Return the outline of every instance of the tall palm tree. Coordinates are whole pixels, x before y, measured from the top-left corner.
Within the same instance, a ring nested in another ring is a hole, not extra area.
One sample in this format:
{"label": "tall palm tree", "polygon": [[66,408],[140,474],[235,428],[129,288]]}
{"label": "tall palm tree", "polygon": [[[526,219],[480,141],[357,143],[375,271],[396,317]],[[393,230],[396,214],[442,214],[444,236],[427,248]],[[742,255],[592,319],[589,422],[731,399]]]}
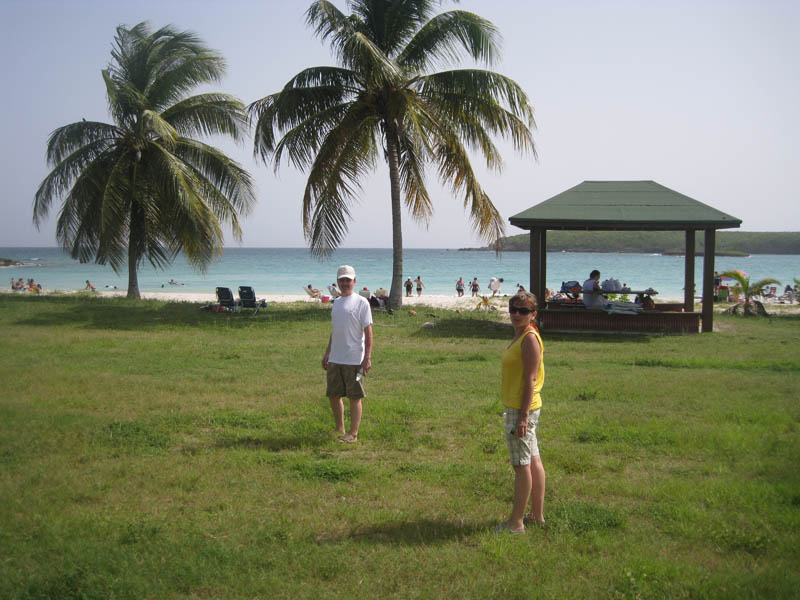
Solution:
{"label": "tall palm tree", "polygon": [[[735,280],[738,284],[732,289],[735,295],[743,297],[745,301],[743,310],[745,315],[752,315],[756,312],[766,315],[766,311],[761,303],[753,299],[753,297],[760,294],[762,289],[768,285],[781,285],[778,280],[771,278],[764,278],[754,282],[751,282],[749,277],[739,270],[733,270],[722,273],[720,277],[726,277]],[[733,307],[731,312],[737,312],[738,305]],[[754,303],[757,308],[753,309]]]}
{"label": "tall palm tree", "polygon": [[283,156],[298,169],[309,170],[302,206],[303,227],[313,255],[328,255],[340,244],[346,232],[363,177],[372,172],[381,156],[388,162],[393,236],[393,269],[389,305],[396,307],[402,303],[402,248],[401,201],[415,220],[427,225],[433,210],[425,179],[425,166],[433,164],[441,181],[462,197],[475,231],[486,241],[496,242],[505,230],[500,214],[478,182],[467,150],[479,152],[490,169],[499,171],[503,163],[491,134],[510,138],[516,150],[536,154],[531,129],[535,127],[532,108],[524,91],[513,80],[489,70],[467,69],[427,72],[432,68],[456,62],[465,54],[488,65],[498,57],[498,32],[490,22],[464,10],[434,14],[435,0],[348,0],[352,14],[346,16],[329,1],[316,0],[306,12],[307,23],[323,41],[328,41],[339,65],[307,68],[291,78],[282,90],[254,102],[247,109],[256,122],[255,154],[278,169]]}
{"label": "tall palm tree", "polygon": [[83,120],[56,129],[48,139],[47,161],[53,170],[45,177],[34,197],[33,219],[37,227],[44,221],[54,200],[64,197],[57,223],[57,239],[73,258],[110,265],[118,273],[128,260],[128,298],[140,298],[137,270],[145,257],[155,267],[165,267],[181,250],[195,267],[202,270],[223,248],[222,222],[229,222],[235,237],[241,239],[239,216],[248,213],[255,201],[250,174],[219,150],[194,138],[200,135],[225,135],[241,141],[248,125],[243,103],[231,96],[219,93],[187,94],[198,85],[218,81],[224,73],[224,59],[207,48],[194,34],[165,27],[152,33],[147,22],[129,28],[118,26],[108,68],[102,71],[113,124]]}

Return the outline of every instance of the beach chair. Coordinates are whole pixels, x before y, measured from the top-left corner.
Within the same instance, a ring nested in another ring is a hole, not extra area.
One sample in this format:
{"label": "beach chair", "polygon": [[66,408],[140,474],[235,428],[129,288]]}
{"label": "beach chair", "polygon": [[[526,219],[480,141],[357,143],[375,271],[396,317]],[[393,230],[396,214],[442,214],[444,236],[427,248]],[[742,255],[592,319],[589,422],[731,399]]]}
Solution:
{"label": "beach chair", "polygon": [[230,288],[224,287],[216,287],[216,293],[218,304],[229,309],[229,310],[236,311],[238,306]]}
{"label": "beach chair", "polygon": [[321,298],[319,294],[315,294],[310,290],[307,287],[303,286],[303,291],[310,297],[315,300],[320,301],[321,301]]}
{"label": "beach chair", "polygon": [[[328,288],[329,291],[332,299],[337,299],[340,295],[340,293],[337,288],[332,285],[329,285]],[[306,291],[308,291],[307,289],[306,287]]]}
{"label": "beach chair", "polygon": [[239,307],[242,309],[254,309],[253,315],[258,314],[259,308],[266,305],[265,301],[257,302],[254,290],[251,286],[241,286],[238,288],[239,296]]}

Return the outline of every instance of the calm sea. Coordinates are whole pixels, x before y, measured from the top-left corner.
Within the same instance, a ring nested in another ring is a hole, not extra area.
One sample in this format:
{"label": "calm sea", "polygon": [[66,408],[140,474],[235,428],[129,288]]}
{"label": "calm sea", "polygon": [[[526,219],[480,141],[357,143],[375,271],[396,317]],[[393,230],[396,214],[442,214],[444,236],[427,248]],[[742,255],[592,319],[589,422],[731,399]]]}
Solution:
{"label": "calm sea", "polygon": [[[197,273],[181,256],[162,272],[146,264],[139,271],[140,290],[144,292],[168,291],[172,293],[214,293],[215,286],[226,286],[235,290],[239,285],[252,285],[258,294],[302,294],[302,288],[309,284],[323,289],[334,280],[337,265],[350,264],[356,268],[358,285],[373,289],[391,284],[391,249],[341,249],[326,261],[315,260],[304,248],[227,248],[222,257],[203,273]],[[594,253],[550,253],[547,259],[547,287],[559,289],[562,281],[574,279],[582,282],[593,268],[600,269],[602,279],[613,277],[635,289],[654,287],[662,297],[682,298],[684,257],[641,254]],[[477,277],[484,291],[491,276],[504,277],[503,292],[510,293],[518,282],[528,287],[529,259],[527,253],[510,252],[497,256],[491,252],[432,249],[406,249],[404,253],[404,277],[421,277],[426,286],[424,294],[454,294],[455,281],[460,275],[466,281]],[[6,276],[6,284],[13,278],[33,278],[48,290],[81,290],[88,278],[99,290],[116,288],[127,289],[127,270],[118,277],[111,268],[92,264],[80,264],[58,248],[0,248],[0,257],[14,259],[25,265],[0,269]],[[754,279],[773,277],[786,284],[800,276],[800,255],[754,255],[747,258],[716,257],[717,271],[736,269],[744,270]],[[696,268],[696,289],[701,290],[702,258],[698,258]],[[180,285],[168,284],[171,279]]]}

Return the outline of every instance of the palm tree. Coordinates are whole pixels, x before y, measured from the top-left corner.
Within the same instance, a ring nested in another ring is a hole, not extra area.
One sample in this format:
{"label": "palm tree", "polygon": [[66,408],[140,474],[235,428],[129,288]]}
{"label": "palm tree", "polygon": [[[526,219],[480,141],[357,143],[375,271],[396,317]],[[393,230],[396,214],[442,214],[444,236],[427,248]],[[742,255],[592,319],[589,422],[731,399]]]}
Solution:
{"label": "palm tree", "polygon": [[139,299],[138,268],[145,257],[155,267],[165,267],[181,250],[200,271],[221,252],[223,241],[221,222],[229,222],[235,237],[241,239],[239,216],[248,213],[255,201],[250,174],[221,151],[194,138],[199,135],[225,135],[241,141],[248,125],[243,103],[231,96],[214,92],[188,96],[189,91],[201,84],[218,81],[224,73],[224,59],[207,48],[192,32],[179,32],[168,26],[151,33],[148,23],[141,23],[132,28],[117,27],[109,68],[102,71],[113,124],[83,120],[56,129],[48,139],[47,161],[52,171],[46,176],[35,195],[33,218],[37,227],[43,222],[54,199],[64,197],[57,223],[57,239],[73,258],[110,265],[118,273],[127,261],[129,279],[127,297]]}
{"label": "palm tree", "polygon": [[[759,295],[765,286],[774,284],[781,285],[778,280],[771,278],[767,278],[761,279],[755,282],[751,282],[749,277],[739,270],[733,270],[722,273],[720,277],[726,277],[735,280],[738,284],[732,289],[735,295],[743,297],[745,301],[743,310],[745,315],[753,315],[754,313],[767,314],[762,303],[753,299],[754,296]],[[733,313],[738,312],[738,304],[729,310]],[[753,305],[757,306],[754,311]]]}
{"label": "palm tree", "polygon": [[499,171],[503,163],[491,134],[510,138],[516,150],[536,153],[531,131],[535,124],[527,95],[513,80],[491,71],[472,69],[427,72],[433,67],[457,61],[465,53],[490,65],[498,55],[498,34],[491,22],[466,11],[449,11],[434,16],[435,0],[349,0],[350,16],[345,15],[328,0],[316,0],[306,12],[306,21],[323,41],[329,41],[339,66],[310,67],[293,76],[282,90],[252,103],[247,109],[256,123],[254,153],[266,163],[272,158],[276,171],[284,157],[298,169],[309,170],[301,209],[304,232],[313,255],[324,256],[333,252],[345,235],[363,178],[374,170],[381,155],[388,162],[393,234],[393,270],[389,304],[397,308],[402,302],[402,258],[401,197],[413,218],[426,225],[434,211],[424,178],[426,165],[434,165],[442,182],[462,197],[474,228],[482,239],[495,243],[504,233],[504,224],[497,209],[479,184],[467,151],[472,149],[482,155],[488,168]]}

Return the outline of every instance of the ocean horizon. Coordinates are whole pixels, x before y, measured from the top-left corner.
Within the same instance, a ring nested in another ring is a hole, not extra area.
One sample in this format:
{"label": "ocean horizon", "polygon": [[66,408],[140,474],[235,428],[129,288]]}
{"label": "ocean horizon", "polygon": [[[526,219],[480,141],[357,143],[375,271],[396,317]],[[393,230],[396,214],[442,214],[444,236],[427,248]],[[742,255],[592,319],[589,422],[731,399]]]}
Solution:
{"label": "ocean horizon", "polygon": [[[325,290],[334,280],[337,267],[341,264],[351,264],[356,268],[358,288],[365,286],[372,290],[381,286],[389,288],[392,274],[392,248],[341,248],[323,261],[312,257],[307,248],[263,248],[233,247],[224,249],[222,257],[215,261],[203,272],[197,272],[181,254],[163,270],[154,268],[145,261],[139,269],[139,286],[141,292],[168,292],[174,294],[214,293],[216,286],[230,287],[235,290],[241,285],[253,286],[258,294],[302,294],[306,284]],[[477,277],[484,293],[491,277],[502,277],[504,281],[501,293],[515,292],[516,283],[529,286],[529,254],[525,252],[504,252],[498,255],[490,251],[448,249],[405,248],[403,279],[421,277],[425,285],[424,294],[455,295],[455,282],[460,276],[467,282]],[[562,281],[585,280],[593,269],[601,270],[601,279],[614,278],[634,289],[654,288],[662,298],[683,298],[684,256],[625,253],[551,252],[547,256],[547,288],[559,290]],[[10,283],[11,278],[35,279],[48,291],[73,291],[83,289],[87,279],[99,290],[127,290],[127,267],[118,275],[109,267],[74,260],[59,247],[0,247],[0,257],[23,263],[1,268]],[[752,255],[748,257],[715,257],[715,271],[738,269],[747,272],[753,280],[769,277],[777,279],[784,285],[793,283],[793,278],[800,277],[800,255]],[[697,257],[695,269],[697,294],[702,286],[703,257]]]}

